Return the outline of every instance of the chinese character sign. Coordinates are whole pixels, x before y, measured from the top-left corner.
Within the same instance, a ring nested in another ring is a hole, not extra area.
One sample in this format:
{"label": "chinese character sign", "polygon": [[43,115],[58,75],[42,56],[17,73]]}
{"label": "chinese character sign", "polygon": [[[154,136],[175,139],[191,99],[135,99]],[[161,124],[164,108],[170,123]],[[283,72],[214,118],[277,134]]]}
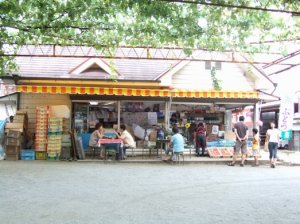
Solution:
{"label": "chinese character sign", "polygon": [[292,132],[293,121],[294,111],[293,99],[292,96],[286,96],[281,99],[280,111],[279,116],[278,128],[281,132],[281,139],[286,140],[290,140]]}

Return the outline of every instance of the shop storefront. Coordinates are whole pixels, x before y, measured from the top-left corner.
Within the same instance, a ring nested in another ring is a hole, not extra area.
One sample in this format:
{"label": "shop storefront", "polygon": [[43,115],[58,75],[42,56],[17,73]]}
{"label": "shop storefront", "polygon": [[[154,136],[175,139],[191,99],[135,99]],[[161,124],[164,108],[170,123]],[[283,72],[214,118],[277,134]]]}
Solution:
{"label": "shop storefront", "polygon": [[[262,96],[254,88],[256,81],[252,76],[247,77],[244,71],[234,64],[226,65],[220,73],[223,89],[218,91],[213,90],[210,72],[206,70],[205,62],[190,62],[178,63],[171,66],[161,62],[149,62],[150,66],[145,66],[145,64],[128,61],[125,68],[121,62],[116,80],[102,78],[111,75],[110,68],[100,58],[95,61],[74,59],[70,58],[63,64],[60,59],[52,59],[60,66],[66,66],[63,71],[69,71],[68,77],[56,75],[45,75],[42,79],[38,74],[30,76],[22,75],[22,65],[19,77],[15,77],[17,91],[20,95],[19,109],[27,112],[29,121],[28,129],[31,133],[36,133],[36,107],[43,105],[49,106],[51,116],[51,108],[60,105],[67,107],[69,114],[65,122],[67,129],[72,130],[81,135],[91,133],[98,122],[102,122],[107,132],[112,132],[122,124],[125,124],[136,139],[137,143],[144,140],[156,141],[157,136],[149,134],[163,128],[166,132],[165,136],[170,134],[170,127],[176,123],[185,138],[187,145],[193,145],[193,133],[198,122],[202,122],[206,124],[208,135],[208,141],[216,141],[222,139],[232,139],[232,111],[250,105],[255,106]],[[35,65],[32,61],[25,62],[28,69],[35,66],[38,71],[43,72],[43,67],[49,59],[39,58]],[[241,85],[236,85],[227,77],[230,73]],[[145,80],[137,79],[142,73],[147,74]],[[171,120],[172,114],[176,115],[176,122]],[[126,70],[132,69],[132,74]],[[255,121],[255,112],[252,117]],[[99,73],[99,77],[94,75]]]}
{"label": "shop storefront", "polygon": [[[47,100],[52,101],[50,97],[56,95],[55,100],[59,97],[64,96],[60,104],[64,104],[70,107],[70,129],[75,129],[78,134],[82,134],[91,133],[98,122],[103,123],[104,127],[108,132],[112,132],[122,123],[127,125],[131,133],[136,137],[137,141],[142,140],[149,139],[150,132],[162,128],[168,129],[175,124],[179,127],[182,134],[186,139],[186,144],[193,145],[193,133],[197,123],[202,122],[206,124],[208,135],[208,141],[215,141],[219,139],[229,138],[232,139],[231,130],[232,110],[257,103],[259,96],[258,92],[252,91],[239,92],[229,91],[199,91],[173,90],[169,89],[161,90],[130,89],[108,88],[102,88],[80,87],[26,86],[18,86],[18,91],[21,92],[21,98],[27,94],[35,94],[36,97],[43,96],[44,99],[43,104],[52,104],[52,102],[47,103]],[[172,114],[176,114],[177,120],[174,124],[170,121]],[[85,141],[84,147],[87,147],[87,142]],[[150,131],[145,134],[148,129]]]}

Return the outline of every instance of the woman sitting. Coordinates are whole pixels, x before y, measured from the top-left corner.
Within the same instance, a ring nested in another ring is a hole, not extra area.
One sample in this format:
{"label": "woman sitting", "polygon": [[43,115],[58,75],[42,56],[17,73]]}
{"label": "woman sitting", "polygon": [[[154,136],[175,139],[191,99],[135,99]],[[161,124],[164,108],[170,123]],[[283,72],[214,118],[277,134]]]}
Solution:
{"label": "woman sitting", "polygon": [[104,157],[103,152],[104,154],[104,150],[102,150],[101,145],[98,140],[104,137],[105,128],[104,130],[103,125],[102,123],[97,123],[95,127],[95,131],[91,134],[89,141],[89,146],[95,149],[99,149],[100,151],[100,159],[103,159]]}

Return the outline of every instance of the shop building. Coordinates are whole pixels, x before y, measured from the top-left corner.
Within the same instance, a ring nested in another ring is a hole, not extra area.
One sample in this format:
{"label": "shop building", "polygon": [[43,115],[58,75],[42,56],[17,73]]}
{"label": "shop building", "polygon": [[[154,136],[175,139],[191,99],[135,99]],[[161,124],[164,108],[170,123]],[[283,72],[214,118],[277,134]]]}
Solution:
{"label": "shop building", "polygon": [[[28,130],[34,133],[36,126],[36,107],[42,105],[55,106],[62,105],[69,110],[70,118],[67,122],[68,129],[76,129],[77,133],[83,134],[93,132],[96,122],[102,122],[107,130],[112,129],[123,122],[132,129],[134,124],[145,130],[149,129],[156,125],[169,127],[171,114],[176,114],[178,119],[176,122],[187,139],[187,143],[192,143],[192,135],[193,129],[197,123],[202,121],[206,123],[211,140],[230,135],[232,127],[232,111],[250,105],[255,107],[263,96],[259,90],[261,85],[265,87],[271,85],[258,71],[249,72],[245,65],[241,64],[215,62],[206,60],[202,61],[146,60],[89,58],[79,57],[17,57],[17,63],[19,67],[19,71],[12,75],[19,95],[18,109],[27,112],[29,121]],[[221,90],[213,90],[215,81],[219,83]],[[254,111],[252,120],[256,120],[256,109]],[[215,68],[215,77],[212,76],[212,68]],[[135,136],[140,140],[143,136]],[[188,128],[186,124],[192,125]]]}

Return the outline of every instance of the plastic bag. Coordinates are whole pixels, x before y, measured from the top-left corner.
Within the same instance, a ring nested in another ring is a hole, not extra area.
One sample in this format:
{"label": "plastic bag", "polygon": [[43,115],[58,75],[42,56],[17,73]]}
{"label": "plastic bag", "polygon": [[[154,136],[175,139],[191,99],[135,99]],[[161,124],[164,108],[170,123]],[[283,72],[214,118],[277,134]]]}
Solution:
{"label": "plastic bag", "polygon": [[1,144],[0,145],[0,160],[4,160],[5,158],[5,153],[3,148]]}
{"label": "plastic bag", "polygon": [[264,147],[264,151],[267,152],[269,151],[268,144],[270,142],[266,141],[265,142]]}

